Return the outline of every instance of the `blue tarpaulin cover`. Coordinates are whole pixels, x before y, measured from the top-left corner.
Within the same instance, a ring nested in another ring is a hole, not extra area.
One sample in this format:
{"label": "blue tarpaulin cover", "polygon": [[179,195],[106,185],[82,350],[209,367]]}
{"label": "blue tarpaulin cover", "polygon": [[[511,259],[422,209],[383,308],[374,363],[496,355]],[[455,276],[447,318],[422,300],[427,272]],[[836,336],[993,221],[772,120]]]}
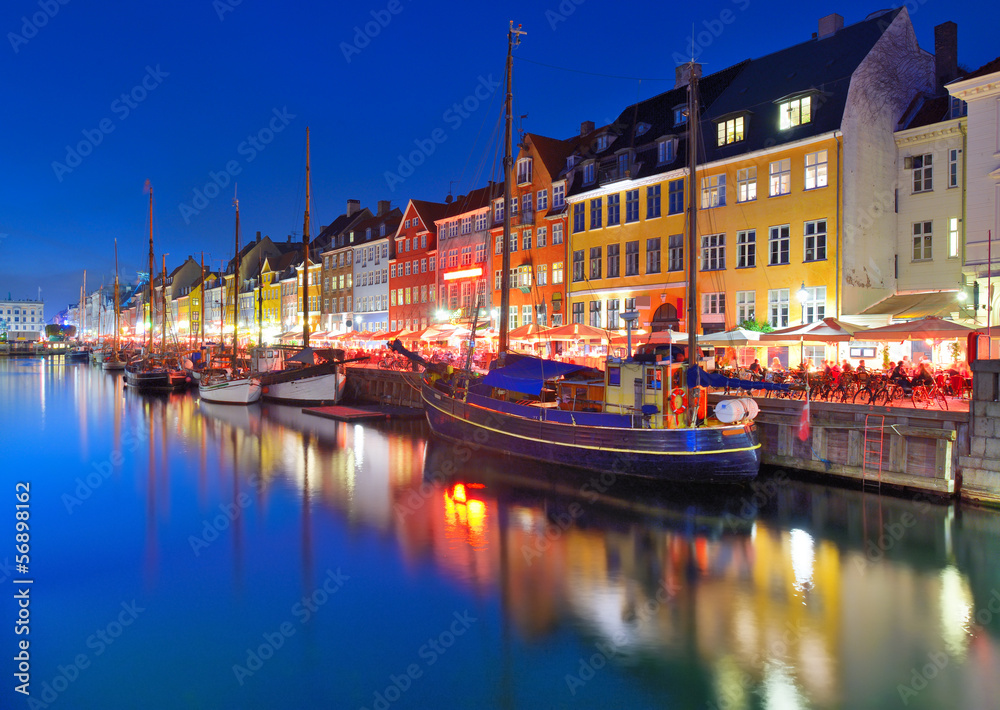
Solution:
{"label": "blue tarpaulin cover", "polygon": [[750,381],[728,377],[714,372],[710,373],[697,366],[687,369],[687,375],[688,387],[702,386],[738,388],[749,390],[758,389],[777,391],[789,391],[789,386],[785,384],[756,381]]}
{"label": "blue tarpaulin cover", "polygon": [[527,394],[540,395],[545,380],[588,368],[580,365],[536,358],[524,357],[510,365],[490,371],[483,379],[484,384],[497,388],[506,389]]}

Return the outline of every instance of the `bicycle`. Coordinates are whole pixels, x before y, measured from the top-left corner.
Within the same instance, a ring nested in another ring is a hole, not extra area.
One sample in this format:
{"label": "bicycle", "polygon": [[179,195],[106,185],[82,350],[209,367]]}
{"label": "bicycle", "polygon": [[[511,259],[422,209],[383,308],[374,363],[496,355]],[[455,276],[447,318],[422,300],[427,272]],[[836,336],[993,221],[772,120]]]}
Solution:
{"label": "bicycle", "polygon": [[944,410],[948,410],[947,398],[943,390],[936,385],[915,384],[912,389],[911,400],[915,408],[919,403],[929,408],[932,401],[940,408]]}

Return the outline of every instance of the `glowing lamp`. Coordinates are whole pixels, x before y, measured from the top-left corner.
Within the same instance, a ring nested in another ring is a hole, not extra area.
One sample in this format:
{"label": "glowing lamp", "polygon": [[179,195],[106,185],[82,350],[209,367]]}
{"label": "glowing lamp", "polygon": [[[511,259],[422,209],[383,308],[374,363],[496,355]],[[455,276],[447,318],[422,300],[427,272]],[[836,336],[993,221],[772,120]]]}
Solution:
{"label": "glowing lamp", "polygon": [[482,267],[473,267],[473,268],[445,273],[442,278],[446,281],[483,276],[483,271]]}

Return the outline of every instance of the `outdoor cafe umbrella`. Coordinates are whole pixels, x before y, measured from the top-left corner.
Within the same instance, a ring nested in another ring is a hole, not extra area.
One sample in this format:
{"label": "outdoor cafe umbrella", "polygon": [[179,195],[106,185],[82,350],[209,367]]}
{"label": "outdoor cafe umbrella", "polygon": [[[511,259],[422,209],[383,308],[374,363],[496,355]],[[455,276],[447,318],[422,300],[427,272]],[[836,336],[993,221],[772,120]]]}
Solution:
{"label": "outdoor cafe umbrella", "polygon": [[864,339],[882,341],[931,340],[963,339],[976,330],[935,316],[928,316],[918,319],[869,329],[864,332]]}
{"label": "outdoor cafe umbrella", "polygon": [[785,328],[760,335],[759,341],[768,344],[798,344],[804,342],[836,343],[847,342],[855,339],[864,340],[868,339],[868,334],[873,331],[861,326],[830,317],[809,323]]}
{"label": "outdoor cafe umbrella", "polygon": [[556,341],[587,341],[592,344],[598,344],[610,339],[609,333],[603,329],[580,323],[571,323],[548,330],[544,336],[547,340]]}
{"label": "outdoor cafe umbrella", "polygon": [[737,328],[730,331],[702,335],[698,336],[698,343],[704,345],[709,345],[727,347],[741,347],[745,348],[751,346],[756,347],[760,339],[761,333],[740,328]]}

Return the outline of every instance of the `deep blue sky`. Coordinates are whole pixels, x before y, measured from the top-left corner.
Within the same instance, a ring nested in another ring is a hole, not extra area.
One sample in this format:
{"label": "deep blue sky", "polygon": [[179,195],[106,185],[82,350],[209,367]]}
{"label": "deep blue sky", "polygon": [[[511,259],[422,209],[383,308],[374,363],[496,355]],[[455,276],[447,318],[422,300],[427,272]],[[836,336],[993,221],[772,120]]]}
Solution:
{"label": "deep blue sky", "polygon": [[[693,22],[705,73],[809,39],[821,15],[838,11],[850,25],[881,6],[856,2],[793,5],[762,0],[712,0],[708,2],[627,4],[593,0],[491,3],[423,3],[413,0],[278,3],[261,0],[185,0],[93,3],[82,0],[40,0],[59,9],[43,26],[24,27],[24,17],[42,19],[39,0],[7,0],[0,15],[0,89],[3,99],[0,122],[0,292],[32,298],[42,286],[48,318],[77,298],[84,267],[88,270],[88,287],[113,277],[113,238],[118,237],[123,276],[133,276],[146,257],[146,203],[141,186],[149,178],[155,188],[154,229],[157,254],[169,252],[168,267],[203,249],[214,262],[232,255],[232,182],[196,214],[180,211],[215,174],[236,165],[244,237],[258,230],[279,240],[302,230],[306,125],[312,130],[313,234],[343,211],[347,198],[359,198],[365,207],[385,198],[402,207],[409,197],[441,201],[452,186],[456,195],[484,183],[494,164],[486,150],[501,113],[502,89],[465,119],[448,110],[491,79],[502,83],[508,19],[527,30],[516,57],[588,72],[647,79],[641,82],[564,71],[515,61],[515,111],[524,130],[563,138],[577,131],[581,120],[610,121],[628,104],[672,87],[676,57],[689,54]],[[972,69],[1000,55],[994,32],[1000,24],[998,4],[911,0],[909,7],[921,46],[933,52],[933,25],[951,19],[959,25],[959,63]],[[384,175],[398,170],[398,155],[408,153],[439,128],[446,140],[392,192]],[[366,45],[346,58],[342,44],[355,42],[355,28],[374,22],[372,12],[390,19]],[[277,110],[288,124],[259,153],[243,142],[269,125]],[[75,168],[66,147],[95,142],[103,119],[106,132]],[[131,108],[119,99],[145,83]]]}

